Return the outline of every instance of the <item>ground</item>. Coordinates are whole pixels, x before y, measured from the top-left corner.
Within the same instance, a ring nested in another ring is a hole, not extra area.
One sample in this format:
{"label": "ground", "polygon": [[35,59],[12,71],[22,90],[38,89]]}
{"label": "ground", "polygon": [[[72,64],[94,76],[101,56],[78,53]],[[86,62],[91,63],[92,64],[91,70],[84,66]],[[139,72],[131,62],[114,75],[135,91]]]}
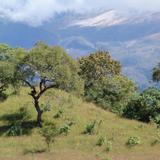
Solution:
{"label": "ground", "polygon": [[[6,101],[0,102],[0,160],[64,160],[160,160],[160,143],[153,145],[153,143],[158,137],[157,135],[159,131],[154,124],[147,124],[122,118],[114,114],[104,110],[91,103],[83,102],[85,101],[65,92],[57,90],[53,90],[46,93],[41,101],[41,105],[44,109],[46,103],[49,109],[44,113],[43,118],[44,121],[53,121],[57,127],[61,127],[69,122],[73,122],[75,124],[70,129],[68,134],[63,134],[58,136],[53,144],[52,144],[50,152],[44,151],[46,147],[44,140],[39,133],[39,129],[34,126],[34,122],[36,118],[36,113],[33,106],[31,97],[27,94],[29,89],[24,88],[16,95],[11,95]],[[18,110],[22,107],[26,107],[31,116],[25,120],[25,127],[28,126],[25,132],[20,136],[7,136],[6,134],[13,120],[13,117],[17,117]],[[87,125],[94,121],[98,124],[93,135],[87,135],[83,133]],[[129,147],[126,145],[128,138],[133,136],[137,136],[140,137],[140,144],[133,147]],[[105,137],[107,141],[111,142],[111,150],[106,152],[107,144],[100,146],[95,145],[100,137]],[[55,117],[59,110],[63,110],[63,114],[58,118]]]}

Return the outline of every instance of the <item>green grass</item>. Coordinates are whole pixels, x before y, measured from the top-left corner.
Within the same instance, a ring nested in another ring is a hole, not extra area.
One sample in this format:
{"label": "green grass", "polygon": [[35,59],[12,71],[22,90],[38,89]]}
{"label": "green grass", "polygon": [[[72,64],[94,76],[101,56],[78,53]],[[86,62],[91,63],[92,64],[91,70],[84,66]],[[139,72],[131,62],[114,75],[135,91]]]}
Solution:
{"label": "green grass", "polygon": [[[26,124],[32,124],[36,118],[36,113],[33,106],[31,97],[26,94],[28,93],[27,89],[23,89],[18,95],[13,95],[9,97],[6,101],[0,103],[0,160],[27,160],[31,159],[38,160],[48,160],[52,159],[61,160],[98,160],[96,159],[104,160],[108,158],[118,160],[144,160],[148,159],[150,160],[159,158],[160,154],[159,150],[160,144],[151,145],[157,138],[157,133],[158,131],[155,126],[150,124],[146,124],[132,120],[123,119],[116,115],[112,113],[105,111],[91,103],[87,103],[73,96],[62,91],[57,90],[53,90],[45,94],[41,101],[42,104],[45,104],[45,102],[49,102],[51,105],[51,111],[45,112],[43,116],[43,120],[48,121],[54,121],[58,128],[69,122],[74,122],[74,124],[70,129],[68,134],[63,134],[57,137],[55,142],[52,146],[50,153],[46,152],[42,152],[45,150],[45,143],[43,139],[39,133],[39,129],[34,127],[32,128],[28,128],[29,132],[21,136],[17,137],[9,137],[5,135],[6,131],[8,128],[9,122],[4,117],[10,114],[11,117],[15,115],[20,107],[26,106],[28,110],[31,115],[31,117]],[[95,121],[98,122],[102,122],[99,127],[95,129],[95,133],[91,135],[82,134],[88,124]],[[106,152],[107,143],[100,146],[95,145],[100,137],[105,137],[107,141],[111,141],[112,145],[112,151]],[[138,136],[141,140],[141,144],[135,146],[130,148],[126,144],[129,138],[129,137]],[[59,110],[63,110],[63,114],[58,118],[54,118],[54,114],[55,116]],[[38,152],[36,154],[32,152]]]}

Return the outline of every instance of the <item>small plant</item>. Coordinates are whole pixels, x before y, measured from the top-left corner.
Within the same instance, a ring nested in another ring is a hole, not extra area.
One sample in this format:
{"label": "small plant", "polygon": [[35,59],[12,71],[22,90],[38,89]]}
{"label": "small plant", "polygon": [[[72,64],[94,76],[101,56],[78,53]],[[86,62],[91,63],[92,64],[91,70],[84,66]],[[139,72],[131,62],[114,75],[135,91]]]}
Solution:
{"label": "small plant", "polygon": [[159,144],[160,144],[160,132],[158,132],[157,135],[156,139],[150,144],[153,146]]}
{"label": "small plant", "polygon": [[22,135],[23,130],[21,124],[22,123],[17,123],[19,122],[11,124],[10,128],[7,130],[6,135],[9,136],[18,136]]}
{"label": "small plant", "polygon": [[51,111],[51,105],[49,101],[47,103],[42,105],[43,110],[44,112],[48,112]]}
{"label": "small plant", "polygon": [[127,145],[130,147],[132,147],[140,144],[141,142],[140,138],[136,136],[132,136],[134,137],[130,137],[127,142]]}
{"label": "small plant", "polygon": [[51,144],[55,141],[55,137],[57,136],[57,129],[55,125],[56,124],[50,123],[45,123],[42,128],[41,127],[40,133],[44,139],[47,145],[48,150],[50,150],[50,148]]}
{"label": "small plant", "polygon": [[94,134],[96,125],[96,124],[95,120],[94,122],[92,122],[88,124],[87,125],[85,129],[84,134],[89,134],[90,135]]}
{"label": "small plant", "polygon": [[62,124],[64,125],[59,128],[59,134],[66,134],[66,136],[69,132],[71,128],[71,126],[75,124],[75,122],[71,121],[69,122],[68,122],[64,124]]}
{"label": "small plant", "polygon": [[96,144],[97,146],[101,146],[105,144],[106,142],[106,138],[101,136],[98,140]]}
{"label": "small plant", "polygon": [[107,141],[106,146],[106,152],[108,152],[112,151],[112,142],[111,141]]}
{"label": "small plant", "polygon": [[63,115],[64,111],[65,110],[62,109],[58,110],[58,111],[54,116],[54,118],[61,118]]}

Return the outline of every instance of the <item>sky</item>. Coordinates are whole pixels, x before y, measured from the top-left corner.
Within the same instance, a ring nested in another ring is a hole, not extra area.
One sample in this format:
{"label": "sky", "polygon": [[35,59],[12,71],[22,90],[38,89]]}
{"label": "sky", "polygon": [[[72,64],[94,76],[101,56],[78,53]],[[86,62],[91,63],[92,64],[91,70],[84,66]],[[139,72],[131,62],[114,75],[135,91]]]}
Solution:
{"label": "sky", "polygon": [[14,22],[20,22],[28,24],[36,27],[40,25],[54,17],[55,13],[58,13],[69,10],[74,10],[78,12],[82,12],[90,11],[93,9],[115,9],[121,11],[128,10],[149,11],[160,11],[160,0],[0,0],[0,17]]}

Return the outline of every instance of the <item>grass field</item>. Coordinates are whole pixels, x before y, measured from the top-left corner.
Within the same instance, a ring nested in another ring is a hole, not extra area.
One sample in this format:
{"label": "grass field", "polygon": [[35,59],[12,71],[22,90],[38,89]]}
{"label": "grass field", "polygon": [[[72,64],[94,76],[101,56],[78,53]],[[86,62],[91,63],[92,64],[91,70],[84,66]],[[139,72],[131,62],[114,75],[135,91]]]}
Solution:
{"label": "grass field", "polygon": [[[56,90],[46,93],[41,102],[44,105],[47,101],[50,105],[50,111],[45,112],[43,115],[43,120],[48,121],[54,121],[59,128],[69,122],[73,122],[75,124],[70,129],[68,135],[62,134],[57,137],[55,143],[52,144],[50,152],[43,152],[46,146],[44,140],[39,133],[39,129],[34,127],[34,121],[36,118],[36,114],[33,106],[31,97],[27,95],[27,89],[22,89],[18,95],[12,95],[5,101],[0,103],[0,160],[160,160],[160,144],[151,145],[157,138],[158,130],[154,124],[146,124],[136,121],[123,119],[112,113],[105,111],[91,103],[87,103],[77,98],[62,91]],[[25,121],[26,125],[32,127],[28,127],[23,135],[10,137],[6,135],[6,133],[13,118],[21,107],[27,107],[29,113],[32,116]],[[83,134],[87,124],[95,121],[98,123],[101,122],[95,129],[95,133],[92,135]],[[135,136],[140,137],[140,144],[133,147],[128,147],[126,144],[129,138]],[[107,142],[100,146],[95,145],[100,137],[104,137]],[[53,118],[59,110],[64,111],[60,118]],[[109,144],[110,146],[109,151],[107,150]]]}

